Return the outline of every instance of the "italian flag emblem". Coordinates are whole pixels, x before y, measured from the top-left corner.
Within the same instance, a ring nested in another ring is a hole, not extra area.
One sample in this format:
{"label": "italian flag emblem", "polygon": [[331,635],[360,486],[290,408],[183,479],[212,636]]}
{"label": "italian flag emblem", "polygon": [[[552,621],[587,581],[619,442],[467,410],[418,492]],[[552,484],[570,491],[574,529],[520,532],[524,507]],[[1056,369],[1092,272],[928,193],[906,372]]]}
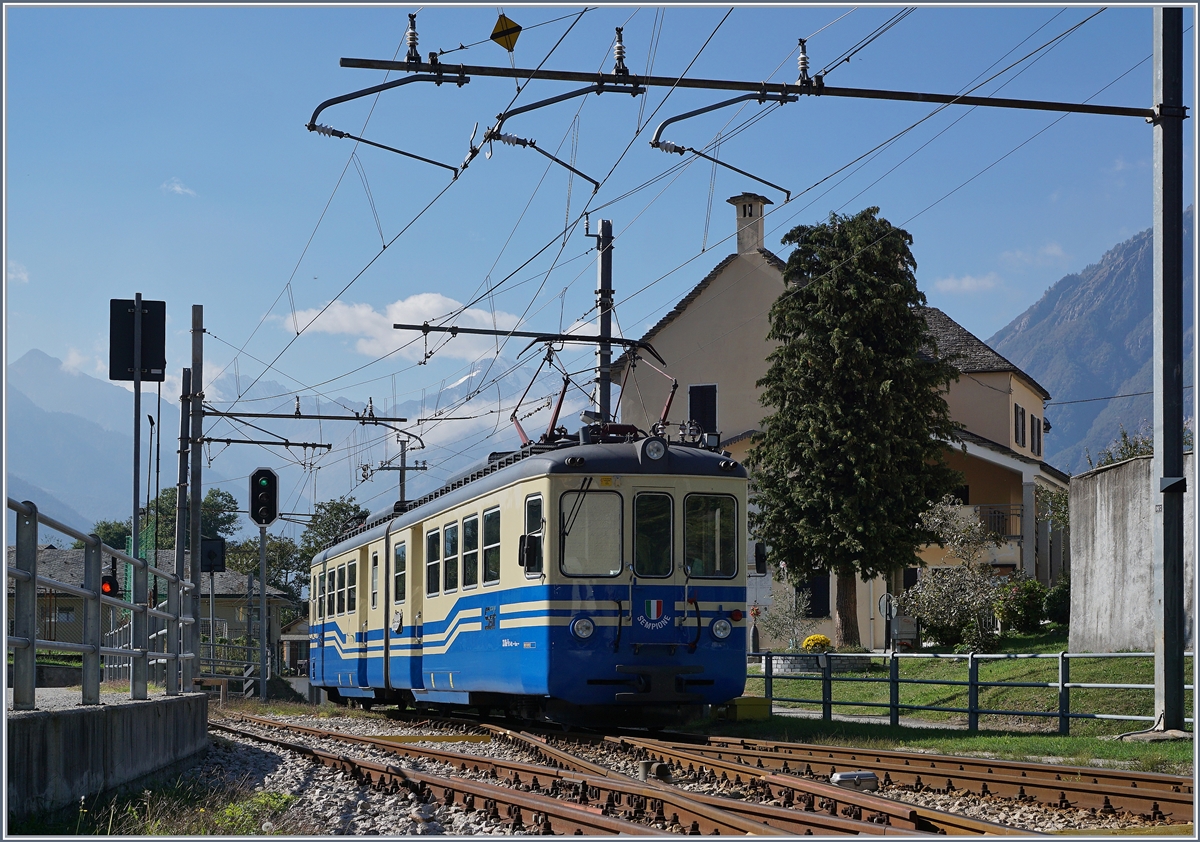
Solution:
{"label": "italian flag emblem", "polygon": [[657,620],[662,617],[663,611],[663,600],[645,600],[645,615],[648,620],[653,621]]}

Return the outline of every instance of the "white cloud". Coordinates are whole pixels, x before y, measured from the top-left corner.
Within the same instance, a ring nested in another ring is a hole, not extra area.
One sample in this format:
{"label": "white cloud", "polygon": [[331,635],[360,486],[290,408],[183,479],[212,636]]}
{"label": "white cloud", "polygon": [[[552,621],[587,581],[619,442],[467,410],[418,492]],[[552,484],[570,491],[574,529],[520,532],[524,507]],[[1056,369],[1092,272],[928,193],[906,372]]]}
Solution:
{"label": "white cloud", "polygon": [[1001,253],[1001,260],[1010,265],[1047,267],[1060,266],[1069,260],[1069,256],[1058,242],[1049,242],[1034,250],[1016,249]]}
{"label": "white cloud", "polygon": [[997,286],[1000,278],[993,272],[982,276],[976,276],[966,275],[958,277],[949,277],[941,279],[935,282],[935,286],[939,291],[949,293],[973,293],[988,290]]}
{"label": "white cloud", "polygon": [[[319,308],[296,312],[296,320],[302,328],[316,318],[309,331],[358,337],[354,348],[361,354],[375,358],[403,348],[399,353],[404,358],[418,360],[424,356],[426,343],[419,332],[395,330],[392,325],[396,323],[417,324],[435,320],[459,309],[461,303],[437,293],[420,293],[388,304],[382,313],[367,303],[349,304],[337,300],[322,314]],[[454,337],[443,333],[429,333],[427,347],[440,349],[437,353],[453,359],[473,360],[495,349],[496,341],[493,337],[462,334]],[[454,320],[457,326],[492,329],[511,329],[517,325],[517,315],[497,311],[493,322],[492,314],[486,310],[474,308],[463,312]],[[280,320],[291,331],[293,322],[289,316]]]}
{"label": "white cloud", "polygon": [[179,195],[184,195],[197,196],[196,192],[185,185],[176,176],[172,178],[160,185],[160,189],[167,193],[171,193]]}
{"label": "white cloud", "polygon": [[23,265],[9,259],[7,265],[6,278],[8,283],[14,283],[27,284],[29,280],[27,270]]}
{"label": "white cloud", "polygon": [[76,373],[82,372],[87,364],[93,359],[81,353],[73,347],[68,350],[66,358],[62,363],[62,369],[69,372]]}

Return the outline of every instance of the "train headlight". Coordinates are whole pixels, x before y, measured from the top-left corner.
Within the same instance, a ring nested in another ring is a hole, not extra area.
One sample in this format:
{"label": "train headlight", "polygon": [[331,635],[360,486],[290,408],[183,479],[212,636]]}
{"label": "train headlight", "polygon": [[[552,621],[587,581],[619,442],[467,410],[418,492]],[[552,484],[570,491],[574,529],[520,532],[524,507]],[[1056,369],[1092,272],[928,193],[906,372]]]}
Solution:
{"label": "train headlight", "polygon": [[581,640],[587,640],[593,635],[595,628],[594,622],[590,619],[586,617],[578,617],[571,625],[571,630],[574,636]]}
{"label": "train headlight", "polygon": [[657,436],[653,436],[642,441],[639,453],[639,457],[643,464],[647,462],[657,462],[663,459],[667,453],[668,446],[666,440]]}
{"label": "train headlight", "polygon": [[729,637],[732,631],[732,625],[728,619],[721,618],[714,621],[711,625],[711,629],[713,636],[719,640],[723,640]]}

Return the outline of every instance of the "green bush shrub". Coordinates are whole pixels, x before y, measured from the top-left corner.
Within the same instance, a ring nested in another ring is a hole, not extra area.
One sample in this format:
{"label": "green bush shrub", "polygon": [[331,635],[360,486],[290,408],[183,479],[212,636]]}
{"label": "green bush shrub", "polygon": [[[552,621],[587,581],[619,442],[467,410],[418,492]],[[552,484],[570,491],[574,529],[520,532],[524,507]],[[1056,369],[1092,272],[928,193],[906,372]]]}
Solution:
{"label": "green bush shrub", "polygon": [[1048,591],[1044,585],[1022,573],[1016,573],[1000,586],[994,604],[994,609],[997,617],[1004,626],[1023,633],[1030,633],[1039,630],[1044,614],[1043,605]]}
{"label": "green bush shrub", "polygon": [[1070,614],[1070,590],[1069,577],[1065,572],[1055,585],[1047,591],[1043,604],[1044,616],[1048,621],[1064,625],[1069,624]]}

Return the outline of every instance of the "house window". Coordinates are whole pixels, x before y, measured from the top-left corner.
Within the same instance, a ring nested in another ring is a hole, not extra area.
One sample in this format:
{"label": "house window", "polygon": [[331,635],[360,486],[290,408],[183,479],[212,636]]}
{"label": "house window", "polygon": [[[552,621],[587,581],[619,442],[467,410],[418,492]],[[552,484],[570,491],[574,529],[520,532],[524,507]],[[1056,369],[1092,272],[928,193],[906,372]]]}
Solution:
{"label": "house window", "polygon": [[797,590],[809,590],[809,609],[808,616],[812,618],[823,618],[831,616],[830,607],[830,578],[828,574],[810,576],[807,581],[798,586]]}
{"label": "house window", "polygon": [[1040,456],[1042,453],[1042,423],[1040,418],[1034,416],[1030,416],[1030,431],[1031,451],[1033,456]]}
{"label": "house window", "polygon": [[500,578],[500,512],[499,507],[483,513],[483,544],[484,582],[486,584],[498,582]]}
{"label": "house window", "polygon": [[955,490],[954,495],[962,505],[970,505],[970,498],[969,485],[962,485]]}
{"label": "house window", "polygon": [[373,552],[371,566],[371,589],[370,606],[372,610],[377,609],[378,599],[378,554]]}
{"label": "house window", "polygon": [[347,612],[352,613],[356,611],[356,586],[357,582],[356,571],[356,562],[350,562],[347,566]]}
{"label": "house window", "polygon": [[903,571],[902,585],[904,590],[914,587],[918,581],[918,568],[914,567],[906,567]]}
{"label": "house window", "polygon": [[1017,446],[1023,447],[1027,444],[1025,419],[1026,416],[1025,409],[1018,405],[1014,404],[1014,441]]}
{"label": "house window", "polygon": [[74,607],[63,607],[61,606],[57,608],[57,623],[75,623],[75,611]]}
{"label": "house window", "polygon": [[403,542],[396,545],[394,549],[394,583],[393,598],[395,603],[402,603],[405,601],[406,587],[406,546]]}
{"label": "house window", "polygon": [[449,592],[456,590],[458,586],[458,572],[459,528],[457,523],[446,524],[443,529],[444,547],[443,561],[444,585],[443,592]]}
{"label": "house window", "polygon": [[340,615],[346,612],[346,570],[345,565],[337,567],[337,609],[336,613]]}
{"label": "house window", "polygon": [[462,584],[464,589],[476,586],[478,581],[479,518],[476,514],[462,520]]}
{"label": "house window", "polygon": [[437,529],[426,534],[426,594],[430,596],[438,594],[440,590],[440,533]]}
{"label": "house window", "polygon": [[526,575],[540,575],[543,570],[543,554],[541,545],[543,530],[543,503],[541,495],[533,495],[526,498],[525,505],[525,522],[526,546],[530,541],[535,545],[536,549],[534,556],[527,561],[525,569]]}
{"label": "house window", "polygon": [[717,385],[689,385],[689,419],[697,423],[704,432],[718,432],[717,421]]}

